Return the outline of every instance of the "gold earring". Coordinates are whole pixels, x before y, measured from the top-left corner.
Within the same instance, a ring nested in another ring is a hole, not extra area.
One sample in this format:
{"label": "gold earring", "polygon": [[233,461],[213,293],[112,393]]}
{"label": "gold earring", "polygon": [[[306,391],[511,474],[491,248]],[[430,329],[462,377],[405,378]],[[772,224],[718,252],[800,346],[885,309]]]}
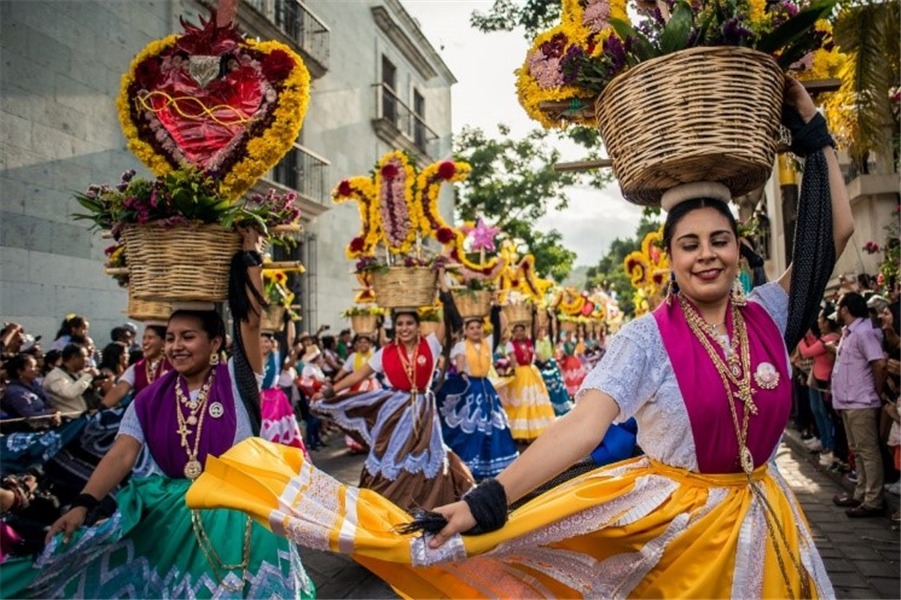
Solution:
{"label": "gold earring", "polygon": [[674,295],[678,292],[678,287],[676,282],[674,273],[671,272],[666,291],[665,298],[666,305],[671,308]]}
{"label": "gold earring", "polygon": [[219,364],[220,360],[220,356],[218,352],[213,352],[210,357],[209,364],[212,366],[216,366]]}
{"label": "gold earring", "polygon": [[742,284],[739,277],[736,277],[733,285],[731,294],[732,302],[737,306],[741,307],[747,305],[747,300],[745,296]]}

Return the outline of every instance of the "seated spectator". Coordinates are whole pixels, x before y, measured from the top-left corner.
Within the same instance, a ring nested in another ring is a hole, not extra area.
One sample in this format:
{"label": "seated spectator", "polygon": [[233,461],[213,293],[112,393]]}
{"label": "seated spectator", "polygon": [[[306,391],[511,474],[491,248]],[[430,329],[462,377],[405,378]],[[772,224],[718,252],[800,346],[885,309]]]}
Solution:
{"label": "seated spectator", "polygon": [[58,411],[54,410],[43,391],[35,382],[40,373],[37,367],[37,362],[32,355],[21,353],[6,362],[6,370],[10,380],[0,404],[5,412],[14,418],[25,418],[29,429],[45,429],[60,425],[60,417]]}
{"label": "seated spectator", "polygon": [[44,390],[52,406],[68,417],[75,417],[88,411],[89,406],[84,394],[93,387],[97,387],[102,383],[102,379],[97,379],[98,371],[92,367],[88,367],[88,352],[85,347],[75,344],[69,344],[62,351],[62,365],[55,368],[46,375],[44,382]]}
{"label": "seated spectator", "polygon": [[101,361],[99,367],[100,373],[99,377],[104,379],[97,392],[106,395],[118,382],[127,369],[129,358],[128,347],[124,342],[116,341],[107,345],[103,350],[101,356]]}
{"label": "seated spectator", "polygon": [[43,389],[43,383],[47,374],[55,368],[60,366],[62,363],[62,355],[61,351],[55,350],[49,350],[43,357],[43,361],[39,361],[40,369],[40,374],[35,383]]}
{"label": "seated spectator", "polygon": [[14,323],[5,323],[3,328],[0,332],[0,353],[7,358],[19,353],[22,346],[25,341],[25,332],[21,325]]}
{"label": "seated spectator", "polygon": [[89,323],[85,317],[73,313],[68,315],[63,321],[60,328],[57,333],[56,338],[50,348],[62,351],[68,344],[73,342],[73,336],[83,339],[87,338],[89,329]]}

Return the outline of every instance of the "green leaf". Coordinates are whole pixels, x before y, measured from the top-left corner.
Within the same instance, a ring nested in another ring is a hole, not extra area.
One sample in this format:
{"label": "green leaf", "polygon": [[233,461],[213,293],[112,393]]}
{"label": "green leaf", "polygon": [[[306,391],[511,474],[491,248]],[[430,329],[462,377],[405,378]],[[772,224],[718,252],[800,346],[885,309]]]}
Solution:
{"label": "green leaf", "polygon": [[806,35],[818,20],[822,19],[833,9],[836,0],[825,0],[825,1],[813,4],[786,21],[773,31],[761,37],[754,49],[765,53],[773,54],[777,51],[788,46],[800,37]]}
{"label": "green leaf", "polygon": [[670,19],[667,23],[660,37],[660,50],[662,54],[669,54],[686,48],[688,39],[693,23],[694,12],[688,2],[682,0],[675,6]]}
{"label": "green leaf", "polygon": [[659,49],[654,46],[645,35],[639,33],[628,23],[618,19],[610,19],[609,23],[614,29],[617,35],[623,40],[631,37],[633,41],[633,51],[637,58],[641,61],[649,60],[661,55]]}

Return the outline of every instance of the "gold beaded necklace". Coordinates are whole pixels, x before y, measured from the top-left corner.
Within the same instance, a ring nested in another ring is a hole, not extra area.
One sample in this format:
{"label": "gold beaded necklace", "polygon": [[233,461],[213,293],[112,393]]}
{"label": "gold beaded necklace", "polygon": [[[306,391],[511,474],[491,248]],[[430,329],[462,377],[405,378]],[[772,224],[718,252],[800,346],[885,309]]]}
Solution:
{"label": "gold beaded necklace", "polygon": [[[186,451],[188,460],[184,468],[184,476],[193,482],[202,472],[202,465],[198,459],[199,447],[209,394],[215,375],[215,369],[211,369],[207,379],[199,391],[197,400],[193,401],[185,395],[182,389],[184,378],[181,374],[176,381],[176,396],[177,400],[176,411],[178,427],[177,432],[181,438],[180,444]],[[189,445],[188,438],[192,432],[188,427],[196,423],[197,427],[193,448]],[[182,405],[186,406],[189,412],[187,416],[183,415]]]}
{"label": "gold beaded necklace", "polygon": [[[748,336],[745,321],[735,302],[730,302],[733,325],[733,335],[730,341],[731,357],[736,355],[736,360],[727,366],[713,347],[710,338],[717,339],[717,335],[680,292],[677,297],[691,331],[702,344],[718,372],[726,391],[730,412],[738,441],[740,464],[747,478],[752,493],[763,505],[768,534],[773,547],[782,578],[790,597],[794,600],[795,596],[789,580],[787,569],[777,543],[777,534],[801,581],[801,598],[811,598],[810,575],[791,549],[787,537],[765,492],[759,488],[751,478],[754,468],[753,456],[747,446],[748,428],[751,416],[756,415],[758,410],[753,400],[754,391],[751,386],[750,352]],[[740,423],[733,398],[739,399],[744,404],[744,423]],[[738,370],[732,368],[733,364],[740,365]],[[732,391],[733,385],[738,391]]]}
{"label": "gold beaded necklace", "polygon": [[[695,336],[702,344],[720,376],[729,399],[728,403],[738,443],[738,448],[741,467],[746,474],[750,475],[754,469],[753,457],[746,444],[750,418],[759,412],[753,400],[753,390],[751,386],[751,377],[749,344],[744,319],[735,304],[731,303],[734,334],[730,344],[734,349],[730,357],[735,355],[734,367],[726,364],[714,348],[711,341],[716,335],[688,301],[680,294],[676,294],[690,328]],[[739,399],[744,405],[744,423],[740,422],[733,398]],[[738,391],[732,391],[733,385]]]}

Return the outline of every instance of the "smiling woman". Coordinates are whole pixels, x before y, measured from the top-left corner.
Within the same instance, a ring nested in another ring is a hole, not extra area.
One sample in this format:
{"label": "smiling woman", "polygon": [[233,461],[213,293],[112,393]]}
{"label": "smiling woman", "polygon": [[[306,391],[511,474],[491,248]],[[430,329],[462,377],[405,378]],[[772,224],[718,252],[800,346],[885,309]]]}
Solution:
{"label": "smiling woman", "polygon": [[[32,569],[31,558],[3,563],[3,596],[28,597],[166,597],[209,596],[225,598],[264,597],[300,598],[313,596],[314,588],[303,570],[295,548],[236,511],[191,511],[185,507],[184,496],[189,486],[203,471],[207,458],[221,455],[237,443],[261,432],[260,385],[263,378],[259,339],[262,292],[261,236],[256,230],[242,229],[243,249],[232,259],[230,306],[235,322],[235,357],[226,364],[219,361],[227,330],[218,312],[194,307],[175,310],[166,327],[164,351],[172,370],[160,375],[127,406],[116,440],[68,511],[52,525],[47,535],[47,547]],[[108,521],[80,530],[93,509],[130,474],[141,451],[146,448],[153,460],[155,475],[133,479],[116,495],[117,511]]]}

